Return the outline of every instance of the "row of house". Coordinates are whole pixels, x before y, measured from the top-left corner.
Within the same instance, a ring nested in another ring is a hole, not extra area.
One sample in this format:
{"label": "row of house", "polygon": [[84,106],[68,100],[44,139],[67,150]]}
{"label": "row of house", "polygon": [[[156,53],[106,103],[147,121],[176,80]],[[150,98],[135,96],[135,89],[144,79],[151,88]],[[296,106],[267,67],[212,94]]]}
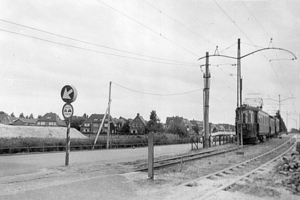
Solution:
{"label": "row of house", "polygon": [[[4,124],[20,126],[66,126],[66,123],[55,113],[50,112],[38,119],[16,118],[10,116],[4,112],[0,112],[0,123]],[[121,117],[118,120],[110,116],[110,129],[113,134],[118,130],[125,124],[127,120],[129,121],[129,130],[131,134],[144,134],[147,122],[138,112],[134,119],[126,119]],[[167,117],[164,126],[165,130],[169,128],[174,124],[178,124],[184,126],[188,132],[192,131],[194,127],[198,127],[200,133],[203,129],[203,122],[196,120],[189,120],[182,117],[176,116],[171,117]],[[101,125],[104,114],[93,114],[83,122],[80,127],[80,131],[83,133],[89,133],[96,134],[98,131]],[[234,131],[234,126],[227,124],[210,124],[210,128],[211,132],[218,131]],[[101,132],[108,132],[108,120],[106,116]]]}
{"label": "row of house", "polygon": [[51,113],[46,113],[45,115],[38,119],[30,118],[32,119],[24,118],[18,118],[9,116],[7,113],[1,112],[0,113],[0,123],[2,124],[20,126],[66,126],[65,122],[62,120],[61,120],[59,116],[55,113],[49,112]]}

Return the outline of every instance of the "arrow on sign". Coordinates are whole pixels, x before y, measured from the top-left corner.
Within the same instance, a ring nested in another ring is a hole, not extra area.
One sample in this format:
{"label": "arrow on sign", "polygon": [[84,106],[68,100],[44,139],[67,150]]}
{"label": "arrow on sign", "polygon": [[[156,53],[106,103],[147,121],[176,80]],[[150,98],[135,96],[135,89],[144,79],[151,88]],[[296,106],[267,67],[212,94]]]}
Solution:
{"label": "arrow on sign", "polygon": [[70,95],[73,91],[73,89],[72,89],[68,91],[67,90],[66,88],[65,88],[63,96],[63,99],[71,99]]}

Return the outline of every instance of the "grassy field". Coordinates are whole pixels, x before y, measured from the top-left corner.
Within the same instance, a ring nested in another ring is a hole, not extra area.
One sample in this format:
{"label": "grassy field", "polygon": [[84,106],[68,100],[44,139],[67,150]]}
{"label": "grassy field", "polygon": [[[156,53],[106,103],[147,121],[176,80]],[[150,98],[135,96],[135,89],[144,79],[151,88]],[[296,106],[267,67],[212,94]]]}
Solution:
{"label": "grassy field", "polygon": [[[0,154],[15,153],[21,153],[53,151],[64,151],[66,144],[66,133],[64,133],[64,138],[53,138],[47,137],[43,138],[27,137],[8,137],[0,138]],[[147,135],[111,135],[110,140],[110,148],[133,148],[138,147],[147,146],[148,142]],[[155,144],[158,145],[174,144],[187,143],[190,141],[190,138],[181,138],[177,135],[164,133],[155,133]],[[95,139],[95,135],[89,135],[89,137],[85,136],[81,138],[71,138],[71,150],[88,150],[92,149]],[[95,149],[105,149],[107,144],[107,135],[100,135],[97,140]]]}

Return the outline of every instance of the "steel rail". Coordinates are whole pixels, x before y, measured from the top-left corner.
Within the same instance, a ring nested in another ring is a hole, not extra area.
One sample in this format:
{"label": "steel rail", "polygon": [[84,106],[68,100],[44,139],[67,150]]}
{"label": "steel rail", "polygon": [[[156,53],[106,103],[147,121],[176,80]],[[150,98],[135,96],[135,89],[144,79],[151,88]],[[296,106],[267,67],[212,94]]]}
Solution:
{"label": "steel rail", "polygon": [[[210,151],[202,152],[196,154],[192,154],[188,155],[180,156],[172,158],[160,160],[153,162],[158,164],[154,166],[155,169],[178,164],[182,162],[186,162],[203,158],[211,157],[212,156],[221,154],[233,151],[239,149],[239,147],[230,147],[223,150],[214,150]],[[137,169],[136,171],[144,171],[148,170],[148,167],[144,167],[144,168]],[[173,160],[177,160],[172,162],[160,164],[158,163],[162,162],[165,162],[170,161]],[[139,164],[141,165],[145,165],[148,163],[142,163],[144,164]]]}
{"label": "steel rail", "polygon": [[234,180],[220,187],[205,194],[199,198],[196,199],[201,200],[202,200],[206,199],[211,196],[221,191],[231,187],[239,181],[247,177],[268,165],[282,157],[294,148],[296,144],[296,140],[293,145],[284,152],[283,153],[260,166],[241,176],[240,176]]}
{"label": "steel rail", "polygon": [[[235,168],[239,168],[246,165],[250,162],[258,159],[268,154],[272,153],[278,149],[291,142],[295,138],[290,138],[290,139],[274,149],[263,154],[247,160],[237,164],[224,169],[218,171],[204,176],[200,177],[196,179],[191,180],[176,186],[175,188],[179,188],[185,186],[189,186],[196,182],[210,177],[214,177],[218,174],[221,174],[227,171],[232,170]],[[147,198],[149,198],[157,196],[165,192],[171,190],[169,189],[165,189],[167,190],[162,190],[154,194],[148,196]],[[293,142],[295,143],[291,146],[295,145],[296,142]]]}

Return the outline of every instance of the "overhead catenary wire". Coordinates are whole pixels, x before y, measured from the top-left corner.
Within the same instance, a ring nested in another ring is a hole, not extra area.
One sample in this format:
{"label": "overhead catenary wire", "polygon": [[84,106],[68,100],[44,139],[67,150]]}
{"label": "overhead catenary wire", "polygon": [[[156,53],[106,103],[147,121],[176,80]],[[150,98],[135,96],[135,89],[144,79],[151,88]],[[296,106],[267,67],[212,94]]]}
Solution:
{"label": "overhead catenary wire", "polygon": [[201,88],[190,91],[180,93],[166,94],[151,93],[145,92],[140,91],[126,87],[114,82],[111,82],[114,84],[122,88],[133,92],[142,94],[146,95],[157,96],[173,96],[184,95],[197,92],[200,91],[204,90],[202,89],[204,88]]}
{"label": "overhead catenary wire", "polygon": [[138,58],[127,56],[116,54],[105,52],[97,50],[90,49],[76,46],[54,41],[37,37],[11,31],[2,29],[0,29],[0,31],[9,33],[21,36],[38,40],[42,41],[59,45],[73,48],[91,52],[103,54],[113,56],[130,59],[142,61],[156,63],[168,65],[172,65],[187,66],[198,66],[197,64],[193,64],[173,63],[164,62],[152,60],[142,59],[143,58]]}
{"label": "overhead catenary wire", "polygon": [[206,41],[211,44],[215,45],[216,47],[216,44],[215,44],[204,37],[195,31],[185,25],[169,15],[164,12],[160,9],[156,7],[152,4],[145,0],[141,0],[146,3],[152,7],[157,10],[164,15],[170,19],[186,29],[194,34],[200,38]]}
{"label": "overhead catenary wire", "polygon": [[124,13],[109,5],[105,3],[100,0],[96,0],[100,3],[101,3],[106,6],[122,15],[138,24],[143,27],[161,37],[169,42],[191,54],[197,57],[199,56],[199,55],[193,52],[173,41],[168,38],[160,33],[161,32],[158,32],[152,29],[140,22]]}
{"label": "overhead catenary wire", "polygon": [[244,0],[241,1],[242,3],[246,8],[251,15],[260,26],[269,37],[271,38],[270,34],[269,34],[259,21],[252,13],[249,9],[247,5],[242,1]]}
{"label": "overhead catenary wire", "polygon": [[106,46],[98,44],[91,42],[86,41],[79,39],[55,33],[37,28],[14,22],[6,20],[0,18],[0,21],[11,24],[29,29],[40,32],[55,36],[66,39],[82,43],[99,47],[103,48],[120,52],[125,53],[126,53],[143,57],[165,61],[173,62],[178,63],[188,64],[192,64],[192,63],[180,61],[167,59],[157,57],[153,56],[146,55],[128,51],[111,47]]}
{"label": "overhead catenary wire", "polygon": [[[214,0],[215,3],[222,11],[228,18],[238,29],[248,40],[248,42],[249,40],[251,44],[257,48],[251,40],[243,31],[237,24],[234,20],[232,20],[230,16],[227,13],[216,1],[217,0]],[[275,74],[277,78],[283,89],[285,89],[280,79],[273,66],[271,64],[271,67]],[[263,53],[262,54],[266,60],[269,60]]]}

